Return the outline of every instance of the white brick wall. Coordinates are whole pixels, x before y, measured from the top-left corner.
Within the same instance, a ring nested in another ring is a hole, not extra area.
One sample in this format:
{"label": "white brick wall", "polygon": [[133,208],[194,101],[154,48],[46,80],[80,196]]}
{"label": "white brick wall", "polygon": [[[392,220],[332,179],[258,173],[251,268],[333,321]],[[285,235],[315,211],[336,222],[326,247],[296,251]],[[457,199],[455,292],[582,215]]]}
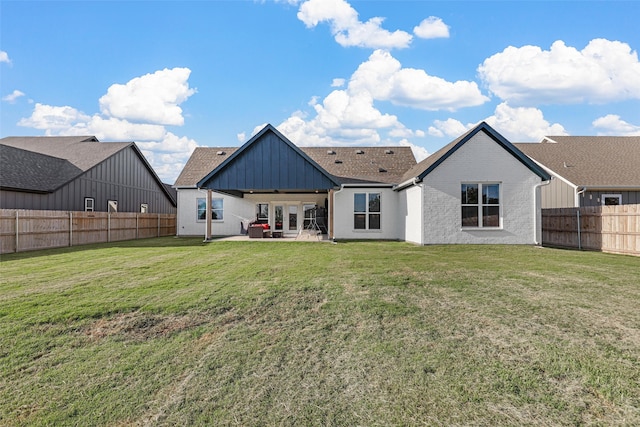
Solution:
{"label": "white brick wall", "polygon": [[[479,132],[428,175],[423,182],[423,202],[424,214],[423,221],[424,231],[423,244],[456,243],[491,243],[532,244],[536,243],[536,209],[534,189],[541,179],[483,132]],[[470,230],[461,228],[461,186],[462,182],[496,182],[501,183],[502,229]]]}

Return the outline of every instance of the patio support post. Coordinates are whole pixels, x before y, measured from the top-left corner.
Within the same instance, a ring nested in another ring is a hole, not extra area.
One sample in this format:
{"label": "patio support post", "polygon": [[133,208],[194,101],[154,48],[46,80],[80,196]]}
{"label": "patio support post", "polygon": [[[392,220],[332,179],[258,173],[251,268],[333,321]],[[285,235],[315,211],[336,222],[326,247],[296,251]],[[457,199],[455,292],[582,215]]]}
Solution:
{"label": "patio support post", "polygon": [[212,190],[208,188],[207,192],[206,203],[206,230],[205,241],[210,241],[212,237]]}

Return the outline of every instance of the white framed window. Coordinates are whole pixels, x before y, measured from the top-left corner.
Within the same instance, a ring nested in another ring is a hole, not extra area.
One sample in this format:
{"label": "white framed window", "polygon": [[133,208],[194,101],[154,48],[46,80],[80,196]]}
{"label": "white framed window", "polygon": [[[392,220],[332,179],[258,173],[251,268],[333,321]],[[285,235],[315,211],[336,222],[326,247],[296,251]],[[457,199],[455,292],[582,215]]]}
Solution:
{"label": "white framed window", "polygon": [[148,213],[148,204],[144,203],[143,202],[140,206],[140,212],[143,213]]}
{"label": "white framed window", "polygon": [[108,200],[108,212],[113,213],[119,212],[118,211],[118,201],[116,200]]}
{"label": "white framed window", "polygon": [[359,230],[381,230],[381,193],[377,192],[373,193],[354,193],[354,229]]}
{"label": "white framed window", "polygon": [[90,197],[85,197],[84,202],[84,210],[87,212],[92,212],[94,211],[95,199]]}
{"label": "white framed window", "polygon": [[602,194],[601,197],[601,201],[602,205],[620,205],[622,202],[622,195],[620,194]]}
{"label": "white framed window", "polygon": [[[212,198],[211,202],[212,204],[212,220],[220,221],[224,219],[224,198]],[[206,221],[206,198],[197,198],[197,221]]]}
{"label": "white framed window", "polygon": [[502,211],[500,189],[500,183],[461,183],[461,226],[464,228],[501,228]]}
{"label": "white framed window", "polygon": [[314,204],[304,204],[303,207],[303,226],[305,229],[310,225],[316,214],[316,205]]}
{"label": "white framed window", "polygon": [[256,219],[261,223],[268,223],[269,221],[269,204],[263,203],[258,203],[256,206]]}

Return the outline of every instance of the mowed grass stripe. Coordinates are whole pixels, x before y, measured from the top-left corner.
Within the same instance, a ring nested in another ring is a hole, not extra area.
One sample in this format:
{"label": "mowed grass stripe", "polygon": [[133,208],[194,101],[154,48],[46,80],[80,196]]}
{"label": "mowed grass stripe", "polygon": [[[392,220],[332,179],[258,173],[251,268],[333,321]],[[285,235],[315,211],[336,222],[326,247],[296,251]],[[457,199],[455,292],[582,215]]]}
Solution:
{"label": "mowed grass stripe", "polygon": [[199,239],[163,238],[2,256],[0,267],[0,425],[560,425],[575,424],[640,425],[640,258],[520,246],[415,246],[400,242],[293,243],[216,242],[204,245]]}

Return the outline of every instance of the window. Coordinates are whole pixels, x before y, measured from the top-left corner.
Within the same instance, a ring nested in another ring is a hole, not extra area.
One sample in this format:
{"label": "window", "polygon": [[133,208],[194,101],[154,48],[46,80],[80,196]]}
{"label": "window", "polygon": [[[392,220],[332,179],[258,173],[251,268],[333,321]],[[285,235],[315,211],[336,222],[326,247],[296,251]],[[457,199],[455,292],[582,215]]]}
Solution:
{"label": "window", "polygon": [[621,194],[602,194],[601,198],[602,204],[603,205],[620,205],[622,201],[622,197]]}
{"label": "window", "polygon": [[148,213],[148,204],[144,203],[142,203],[140,208],[140,212],[143,213]]}
{"label": "window", "polygon": [[500,184],[494,183],[466,183],[461,185],[461,227],[488,228],[499,228],[501,224]]}
{"label": "window", "polygon": [[293,205],[289,205],[289,230],[297,230],[297,206]]}
{"label": "window", "polygon": [[[211,202],[212,204],[212,220],[223,220],[223,198],[212,198]],[[206,220],[206,198],[197,198],[197,219],[204,221]]]}
{"label": "window", "polygon": [[379,230],[381,227],[381,193],[354,193],[354,229],[359,230]]}
{"label": "window", "polygon": [[310,225],[316,214],[316,205],[314,204],[304,204],[303,207],[303,226],[305,229],[310,226]]}
{"label": "window", "polygon": [[261,203],[256,205],[256,220],[262,223],[268,223],[269,215],[269,206],[270,205]]}
{"label": "window", "polygon": [[118,210],[118,201],[116,200],[108,200],[108,212],[112,213],[116,213]]}
{"label": "window", "polygon": [[94,210],[94,204],[95,202],[94,198],[86,197],[84,200],[85,209],[84,210],[88,212],[93,212]]}

